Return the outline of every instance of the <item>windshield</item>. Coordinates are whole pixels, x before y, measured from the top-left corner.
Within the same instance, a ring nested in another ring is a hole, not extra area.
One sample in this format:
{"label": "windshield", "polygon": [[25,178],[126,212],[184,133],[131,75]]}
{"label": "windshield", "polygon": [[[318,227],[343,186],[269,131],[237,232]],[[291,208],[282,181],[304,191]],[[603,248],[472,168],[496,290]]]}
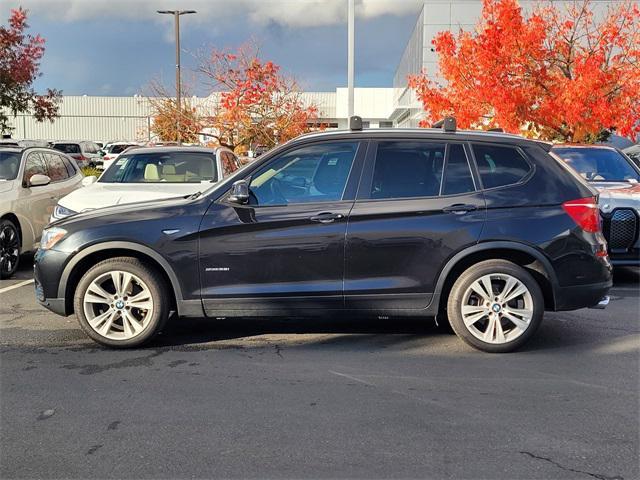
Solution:
{"label": "windshield", "polygon": [[214,181],[218,178],[214,154],[202,152],[174,152],[133,153],[121,155],[102,175],[99,180],[100,183],[197,183],[205,181]]}
{"label": "windshield", "polygon": [[610,182],[623,182],[631,180],[640,181],[640,174],[626,158],[615,150],[600,148],[563,148],[554,148],[552,151],[561,158],[584,178],[589,181]]}
{"label": "windshield", "polygon": [[56,143],[51,147],[59,151],[69,154],[79,153],[81,152],[79,144],[73,143]]}
{"label": "windshield", "polygon": [[18,173],[20,162],[21,154],[18,152],[4,152],[0,151],[0,179],[8,180],[12,180],[16,178]]}

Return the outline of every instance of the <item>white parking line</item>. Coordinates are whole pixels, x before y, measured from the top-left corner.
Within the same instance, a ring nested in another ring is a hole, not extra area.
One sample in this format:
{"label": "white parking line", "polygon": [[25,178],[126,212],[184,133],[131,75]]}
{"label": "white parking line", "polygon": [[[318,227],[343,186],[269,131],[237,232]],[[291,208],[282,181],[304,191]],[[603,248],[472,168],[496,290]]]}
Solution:
{"label": "white parking line", "polygon": [[34,283],[33,279],[25,281],[5,288],[0,289],[0,293],[4,293],[14,289],[16,289],[26,285]]}

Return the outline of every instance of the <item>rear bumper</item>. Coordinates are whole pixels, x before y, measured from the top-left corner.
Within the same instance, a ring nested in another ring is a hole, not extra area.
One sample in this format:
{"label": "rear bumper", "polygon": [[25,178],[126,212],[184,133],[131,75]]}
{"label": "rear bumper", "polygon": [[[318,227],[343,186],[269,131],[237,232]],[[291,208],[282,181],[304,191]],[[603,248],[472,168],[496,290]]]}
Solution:
{"label": "rear bumper", "polygon": [[573,310],[597,306],[607,294],[612,285],[612,280],[600,283],[567,287],[561,287],[557,288],[555,298],[556,296],[555,311],[562,311]]}

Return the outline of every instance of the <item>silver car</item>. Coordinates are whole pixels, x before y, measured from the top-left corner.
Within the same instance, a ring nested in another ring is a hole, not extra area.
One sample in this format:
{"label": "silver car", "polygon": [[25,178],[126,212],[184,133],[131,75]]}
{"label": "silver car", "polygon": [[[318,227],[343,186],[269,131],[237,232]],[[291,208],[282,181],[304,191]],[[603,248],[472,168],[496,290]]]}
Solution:
{"label": "silver car", "polygon": [[38,247],[42,231],[49,221],[50,216],[58,200],[80,186],[83,176],[74,160],[56,150],[44,148],[1,147],[0,152],[0,279],[9,278],[15,271],[19,262],[19,257],[22,252],[33,250]]}
{"label": "silver car", "polygon": [[640,266],[640,169],[625,155],[614,147],[595,145],[582,146],[568,145],[553,147],[552,152],[563,160],[601,193],[598,202],[603,223],[603,232],[607,240],[611,262],[615,266]]}

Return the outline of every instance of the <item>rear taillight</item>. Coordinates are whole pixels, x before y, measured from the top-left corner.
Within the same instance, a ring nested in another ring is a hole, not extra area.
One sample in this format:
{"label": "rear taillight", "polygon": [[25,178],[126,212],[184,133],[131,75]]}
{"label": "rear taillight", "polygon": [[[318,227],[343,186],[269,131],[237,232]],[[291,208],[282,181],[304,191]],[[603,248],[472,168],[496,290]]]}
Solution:
{"label": "rear taillight", "polygon": [[568,201],[562,204],[563,208],[566,212],[584,231],[592,233],[601,231],[601,225],[599,212],[596,199],[593,197],[589,197]]}

